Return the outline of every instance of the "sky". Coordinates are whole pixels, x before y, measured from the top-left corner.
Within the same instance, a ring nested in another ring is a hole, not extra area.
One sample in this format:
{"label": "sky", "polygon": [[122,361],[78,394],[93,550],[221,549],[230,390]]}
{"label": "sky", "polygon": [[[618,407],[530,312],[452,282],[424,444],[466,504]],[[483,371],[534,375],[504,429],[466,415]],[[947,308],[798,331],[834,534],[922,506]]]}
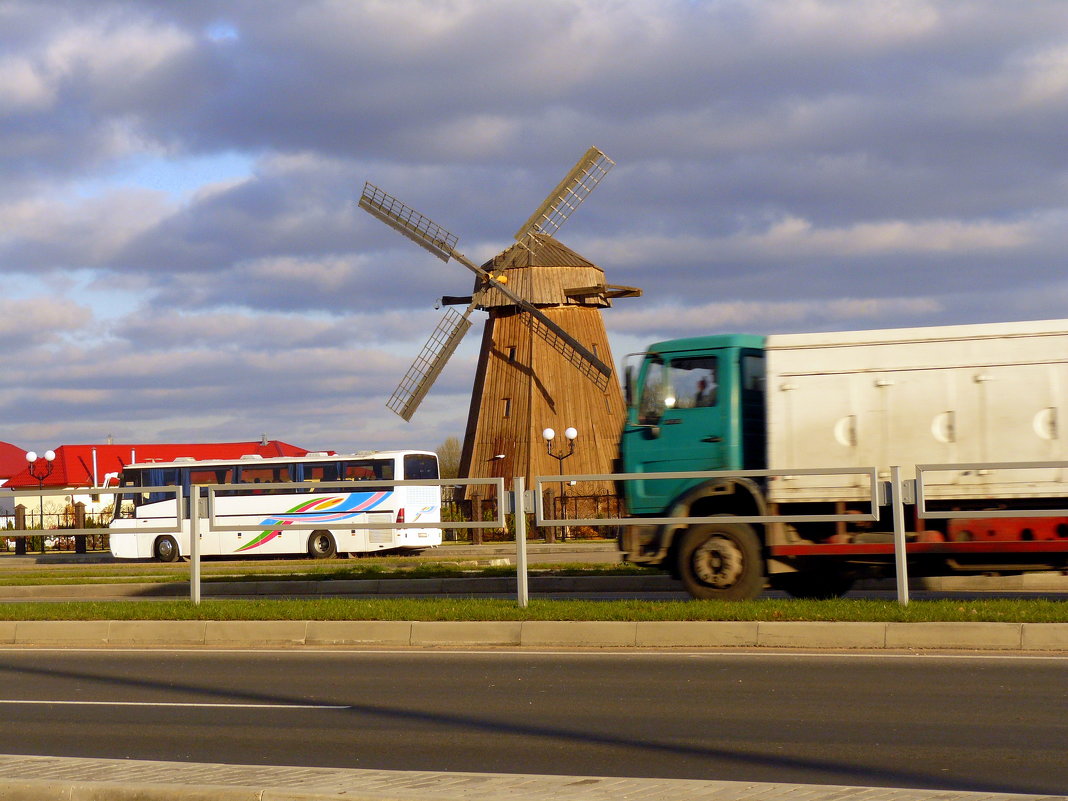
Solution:
{"label": "sky", "polygon": [[605,269],[608,283],[641,287],[642,298],[618,300],[604,315],[616,362],[656,340],[719,332],[782,333],[1059,318],[1068,304],[1068,17],[1063,0],[776,0],[305,0],[93,0],[3,0],[0,13],[0,440],[40,451],[63,444],[185,442],[279,439],[312,449],[435,448],[449,436],[463,436],[481,319],[409,424],[386,409],[384,403],[435,325],[437,298],[470,292],[470,274],[454,261],[445,265],[355,206],[368,179],[458,235],[460,251],[480,263],[494,255],[590,145],[600,147],[617,165],[560,230],[559,240]]}

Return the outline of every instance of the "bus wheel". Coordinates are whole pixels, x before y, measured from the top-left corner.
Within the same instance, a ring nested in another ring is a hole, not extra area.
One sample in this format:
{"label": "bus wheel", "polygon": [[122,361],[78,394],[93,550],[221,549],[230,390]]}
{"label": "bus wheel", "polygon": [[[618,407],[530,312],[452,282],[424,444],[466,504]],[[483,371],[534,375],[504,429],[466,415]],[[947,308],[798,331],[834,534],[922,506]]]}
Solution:
{"label": "bus wheel", "polygon": [[753,528],[746,524],[711,523],[689,527],[683,536],[678,552],[678,565],[681,582],[692,597],[699,599],[742,600],[757,598],[764,588],[764,567],[760,542]]}
{"label": "bus wheel", "polygon": [[157,559],[161,562],[169,563],[178,561],[180,555],[176,540],[172,537],[168,535],[159,537],[155,542],[154,547],[154,552]]}
{"label": "bus wheel", "polygon": [[336,555],[336,543],[330,531],[316,530],[312,534],[308,542],[308,553],[312,558],[321,559],[331,558]]}

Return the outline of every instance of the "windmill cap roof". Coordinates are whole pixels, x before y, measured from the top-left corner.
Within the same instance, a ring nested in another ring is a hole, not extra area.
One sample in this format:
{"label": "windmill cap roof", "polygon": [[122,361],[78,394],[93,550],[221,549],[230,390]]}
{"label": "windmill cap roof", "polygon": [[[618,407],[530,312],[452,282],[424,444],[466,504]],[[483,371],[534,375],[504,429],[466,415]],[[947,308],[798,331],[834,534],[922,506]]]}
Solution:
{"label": "windmill cap roof", "polygon": [[[538,245],[533,252],[522,244],[516,243],[482,265],[485,270],[505,273],[508,288],[522,298],[536,305],[569,305],[607,307],[612,304],[601,292],[592,290],[605,285],[604,271],[588,260],[550,236],[539,234],[533,237]],[[485,308],[516,305],[500,291],[489,289],[482,298],[481,307]],[[476,292],[479,284],[476,280]]]}

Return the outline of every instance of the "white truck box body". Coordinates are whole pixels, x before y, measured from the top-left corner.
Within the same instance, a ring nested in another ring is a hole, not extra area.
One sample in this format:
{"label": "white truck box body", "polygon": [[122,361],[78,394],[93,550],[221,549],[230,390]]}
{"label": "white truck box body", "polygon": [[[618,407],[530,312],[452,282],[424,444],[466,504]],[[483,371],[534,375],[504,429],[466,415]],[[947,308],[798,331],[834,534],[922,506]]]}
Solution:
{"label": "white truck box body", "polygon": [[[885,479],[892,465],[901,466],[903,479],[914,478],[916,464],[1059,461],[1068,458],[1061,432],[1068,381],[1068,320],[769,336],[766,341],[767,363],[768,464],[772,469],[850,467],[876,467]],[[953,471],[924,476],[928,498],[987,498],[1068,497],[1068,469],[1033,469]],[[768,495],[774,501],[857,500],[868,497],[866,478],[797,476],[773,480]]]}

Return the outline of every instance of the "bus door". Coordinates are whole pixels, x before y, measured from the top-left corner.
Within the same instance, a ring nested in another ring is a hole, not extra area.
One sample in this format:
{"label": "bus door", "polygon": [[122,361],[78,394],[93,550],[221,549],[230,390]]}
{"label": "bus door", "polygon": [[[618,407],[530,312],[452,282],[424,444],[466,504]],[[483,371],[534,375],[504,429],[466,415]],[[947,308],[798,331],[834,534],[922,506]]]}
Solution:
{"label": "bus door", "polygon": [[[183,487],[187,498],[192,499],[192,491],[196,488],[214,484],[228,484],[233,482],[233,468],[228,466],[191,466],[182,469]],[[209,531],[206,500],[202,499],[200,506],[200,516],[199,537],[201,555],[217,555],[221,552],[218,532]],[[231,499],[224,493],[216,493],[216,506],[215,513],[219,523],[228,523],[226,516],[231,510]],[[186,540],[181,545],[182,554],[189,554],[190,541]],[[207,491],[201,491],[201,497],[206,499]]]}

